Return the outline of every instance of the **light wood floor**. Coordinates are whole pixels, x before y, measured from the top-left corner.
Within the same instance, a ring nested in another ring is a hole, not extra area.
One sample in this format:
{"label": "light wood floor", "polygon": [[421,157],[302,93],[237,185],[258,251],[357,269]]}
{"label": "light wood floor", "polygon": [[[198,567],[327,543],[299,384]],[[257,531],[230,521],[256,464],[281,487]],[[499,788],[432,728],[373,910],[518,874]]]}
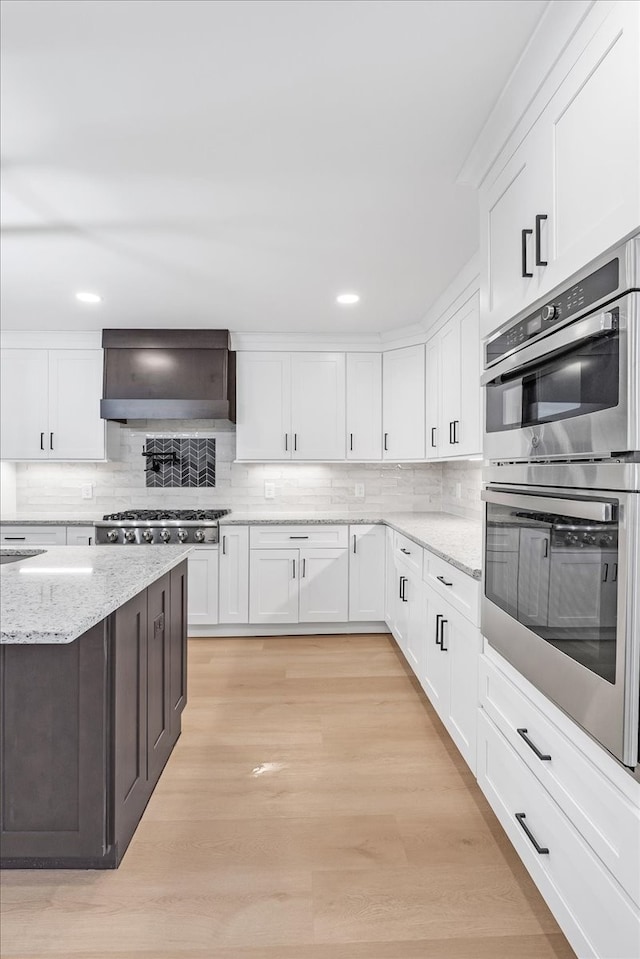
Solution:
{"label": "light wood floor", "polygon": [[190,698],[183,722],[183,733],[119,870],[112,872],[4,872],[2,876],[2,933],[0,953],[5,959],[288,959],[574,959],[574,955],[494,817],[472,777],[388,635],[190,641]]}

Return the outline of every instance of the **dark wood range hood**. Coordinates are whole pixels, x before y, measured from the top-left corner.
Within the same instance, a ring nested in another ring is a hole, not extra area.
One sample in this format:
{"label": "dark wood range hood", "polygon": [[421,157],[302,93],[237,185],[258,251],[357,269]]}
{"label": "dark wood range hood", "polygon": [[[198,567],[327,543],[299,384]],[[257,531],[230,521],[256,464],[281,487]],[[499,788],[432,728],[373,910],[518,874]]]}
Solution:
{"label": "dark wood range hood", "polygon": [[108,420],[149,419],[228,419],[235,423],[235,353],[230,350],[230,339],[228,330],[192,330],[104,329],[102,339],[104,354],[103,397],[101,401],[101,417]]}

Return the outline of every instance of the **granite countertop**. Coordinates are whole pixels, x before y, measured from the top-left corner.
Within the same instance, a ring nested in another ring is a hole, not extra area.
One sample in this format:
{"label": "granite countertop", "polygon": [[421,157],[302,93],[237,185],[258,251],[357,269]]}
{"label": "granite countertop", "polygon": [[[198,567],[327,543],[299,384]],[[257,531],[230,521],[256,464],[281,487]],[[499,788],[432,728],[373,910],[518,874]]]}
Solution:
{"label": "granite countertop", "polygon": [[443,512],[417,512],[351,515],[346,513],[315,512],[311,518],[308,514],[246,513],[233,513],[220,519],[220,525],[337,525],[381,524],[389,526],[445,560],[473,578],[480,579],[482,562],[482,519],[469,519]]}
{"label": "granite countertop", "polygon": [[62,516],[54,514],[43,514],[39,516],[36,514],[31,513],[24,517],[14,516],[0,518],[0,526],[93,526],[97,522],[102,520],[102,515],[94,514],[86,515],[76,514],[69,516]]}
{"label": "granite countertop", "polygon": [[0,585],[2,600],[2,625],[0,631],[0,644],[35,644],[70,643],[181,562],[192,550],[191,546],[157,545],[134,550],[128,546],[56,546],[36,551],[32,549],[3,549],[0,554],[25,556],[24,560],[2,564],[0,568]]}

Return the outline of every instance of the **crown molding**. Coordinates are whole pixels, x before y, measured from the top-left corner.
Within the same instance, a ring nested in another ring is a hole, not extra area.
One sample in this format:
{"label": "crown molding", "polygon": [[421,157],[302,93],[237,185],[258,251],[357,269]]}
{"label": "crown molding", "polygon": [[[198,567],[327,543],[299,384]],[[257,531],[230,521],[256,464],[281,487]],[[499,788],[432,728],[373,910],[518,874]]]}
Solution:
{"label": "crown molding", "polygon": [[480,187],[498,159],[508,146],[508,156],[515,150],[553,95],[574,61],[562,55],[572,46],[578,46],[578,54],[588,40],[576,37],[589,14],[593,13],[589,26],[594,32],[613,7],[615,0],[550,0],[534,32],[509,77],[484,126],[468,154],[456,179],[456,183]]}
{"label": "crown molding", "polygon": [[363,334],[281,333],[231,333],[231,348],[236,351],[259,351],[292,352],[302,351],[317,352],[379,352],[381,348],[381,334]]}
{"label": "crown molding", "polygon": [[0,347],[4,349],[16,348],[35,349],[102,349],[102,336],[101,331],[17,331],[5,330],[0,333]]}

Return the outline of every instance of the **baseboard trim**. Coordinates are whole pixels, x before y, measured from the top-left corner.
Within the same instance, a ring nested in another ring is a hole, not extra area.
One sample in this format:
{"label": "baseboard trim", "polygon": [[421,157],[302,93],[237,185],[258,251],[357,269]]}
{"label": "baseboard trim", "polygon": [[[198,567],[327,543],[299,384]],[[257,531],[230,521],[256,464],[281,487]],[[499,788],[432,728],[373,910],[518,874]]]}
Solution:
{"label": "baseboard trim", "polygon": [[310,623],[290,625],[227,625],[193,626],[188,629],[188,638],[245,637],[289,636],[383,633],[389,633],[389,629],[384,622],[367,622],[365,623]]}

